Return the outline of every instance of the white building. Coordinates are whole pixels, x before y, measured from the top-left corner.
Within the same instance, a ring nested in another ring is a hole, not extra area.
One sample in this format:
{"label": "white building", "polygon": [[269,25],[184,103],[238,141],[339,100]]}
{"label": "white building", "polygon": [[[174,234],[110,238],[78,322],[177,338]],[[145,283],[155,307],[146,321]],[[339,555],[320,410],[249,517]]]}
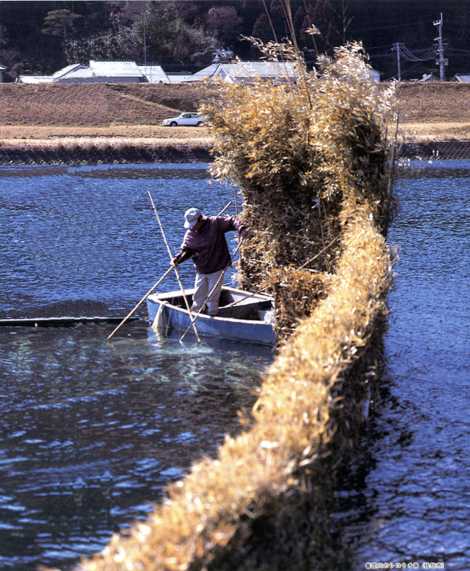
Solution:
{"label": "white building", "polygon": [[459,82],[466,83],[470,83],[470,75],[464,74],[457,74],[453,77]]}
{"label": "white building", "polygon": [[192,74],[167,74],[168,79],[170,84],[180,84],[194,81],[196,80],[197,81]]}
{"label": "white building", "polygon": [[52,76],[39,76],[19,75],[16,82],[28,84],[53,83],[53,81]]}
{"label": "white building", "polygon": [[381,72],[377,70],[372,68],[371,70],[370,68],[369,74],[370,80],[374,82],[380,82],[381,80]]}
{"label": "white building", "polygon": [[81,64],[73,64],[65,67],[61,69],[54,73],[51,77],[52,81],[58,81],[63,79],[72,74],[78,70],[82,68],[83,68],[87,67]]}
{"label": "white building", "polygon": [[67,66],[50,76],[29,76],[21,75],[19,81],[23,83],[141,83],[145,82],[154,83],[169,83],[168,77],[160,66],[138,66],[135,62],[129,61],[99,61],[91,60],[88,65],[78,64],[74,64]]}
{"label": "white building", "polygon": [[92,73],[90,80],[92,81],[108,83],[136,83],[145,81],[145,77],[142,71],[134,61],[99,61],[91,60],[89,63],[89,67]]}
{"label": "white building", "polygon": [[100,77],[96,78],[93,73],[92,69],[88,66],[79,64],[69,71],[65,73],[61,73],[62,70],[53,75],[60,74],[59,76],[53,78],[53,83],[91,83],[102,82]]}
{"label": "white building", "polygon": [[176,84],[214,79],[218,79],[233,83],[248,83],[260,79],[269,80],[277,83],[296,79],[297,75],[294,63],[290,62],[262,62],[214,63],[192,75],[172,74],[167,75],[161,66],[152,65],[144,66],[138,66],[134,61],[102,61],[90,60],[89,65],[77,64],[69,65],[49,76],[35,76],[19,75],[19,81],[23,83],[153,83]]}
{"label": "white building", "polygon": [[221,79],[228,82],[237,83],[245,83],[260,79],[278,82],[293,80],[297,79],[297,73],[293,62],[269,62],[250,61],[225,64],[213,64],[192,75],[193,80]]}
{"label": "white building", "polygon": [[151,65],[152,66],[148,65],[144,66],[138,66],[149,83],[171,83],[167,75],[161,66]]}
{"label": "white building", "polygon": [[18,81],[22,83],[34,84],[45,83],[52,83],[65,80],[66,78],[75,73],[80,69],[87,67],[80,64],[72,64],[61,69],[56,72],[50,76],[41,76],[19,75]]}

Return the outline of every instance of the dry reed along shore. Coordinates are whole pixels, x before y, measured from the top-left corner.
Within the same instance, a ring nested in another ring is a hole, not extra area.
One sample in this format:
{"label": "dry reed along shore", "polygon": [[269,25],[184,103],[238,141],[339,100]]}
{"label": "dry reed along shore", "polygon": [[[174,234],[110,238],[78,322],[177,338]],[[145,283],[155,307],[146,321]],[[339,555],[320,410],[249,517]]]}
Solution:
{"label": "dry reed along shore", "polygon": [[363,405],[378,386],[382,360],[382,335],[391,263],[385,238],[393,207],[387,168],[391,148],[386,136],[394,95],[363,80],[368,73],[358,48],[339,48],[334,59],[323,63],[322,81],[306,73],[298,86],[227,86],[220,94],[223,105],[208,105],[205,111],[211,118],[215,157],[213,175],[239,185],[244,196],[243,216],[249,231],[241,253],[241,281],[246,287],[270,291],[275,297],[279,345],[275,361],[263,379],[258,400],[239,437],[226,439],[215,457],[197,462],[185,479],[170,486],[165,500],[144,522],[135,524],[126,538],[116,535],[102,553],[80,563],[81,571],[108,571],[130,569],[171,571],[188,570],[241,571],[326,570],[348,568],[329,515],[336,475],[354,453],[366,420]]}
{"label": "dry reed along shore", "polygon": [[[136,162],[162,160],[208,160],[212,139],[206,128],[161,128],[161,121],[182,111],[196,110],[200,104],[208,101],[214,93],[214,89],[204,85],[38,85],[0,84],[0,106],[2,113],[0,128],[0,164],[25,163]],[[402,136],[411,157],[415,154],[431,154],[434,149],[444,149],[460,141],[466,149],[465,142],[470,142],[470,108],[467,104],[470,94],[470,85],[434,82],[422,84],[402,83],[398,92]]]}

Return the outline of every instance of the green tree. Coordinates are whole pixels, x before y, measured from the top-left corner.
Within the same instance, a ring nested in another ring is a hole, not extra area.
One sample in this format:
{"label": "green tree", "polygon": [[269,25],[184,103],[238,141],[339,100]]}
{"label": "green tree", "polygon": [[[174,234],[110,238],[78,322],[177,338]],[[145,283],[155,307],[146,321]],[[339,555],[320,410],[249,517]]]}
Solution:
{"label": "green tree", "polygon": [[7,28],[4,25],[0,24],[0,48],[3,48],[7,46],[9,41],[9,37]]}
{"label": "green tree", "polygon": [[64,42],[66,41],[68,36],[75,30],[77,20],[81,19],[80,15],[74,13],[67,9],[61,9],[49,11],[44,19],[41,32],[46,35],[61,37]]}
{"label": "green tree", "polygon": [[233,45],[234,41],[238,38],[242,30],[242,19],[234,6],[220,6],[210,8],[207,14],[207,24],[208,28],[219,41],[222,45],[227,46]]}
{"label": "green tree", "polygon": [[216,47],[217,43],[212,36],[205,31],[202,26],[191,25],[180,15],[180,8],[174,3],[159,3],[149,2],[135,25],[141,38],[145,39],[145,44],[147,51],[147,60],[172,63],[186,63],[195,59],[198,54],[208,53]]}

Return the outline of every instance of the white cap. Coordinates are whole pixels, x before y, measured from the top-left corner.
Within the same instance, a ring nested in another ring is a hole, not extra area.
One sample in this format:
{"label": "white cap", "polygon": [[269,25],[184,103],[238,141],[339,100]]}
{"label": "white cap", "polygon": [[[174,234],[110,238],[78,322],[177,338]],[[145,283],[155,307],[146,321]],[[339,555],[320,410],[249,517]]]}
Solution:
{"label": "white cap", "polygon": [[189,229],[193,228],[202,214],[202,212],[197,208],[191,208],[186,211],[184,216],[185,218],[184,227],[185,229]]}

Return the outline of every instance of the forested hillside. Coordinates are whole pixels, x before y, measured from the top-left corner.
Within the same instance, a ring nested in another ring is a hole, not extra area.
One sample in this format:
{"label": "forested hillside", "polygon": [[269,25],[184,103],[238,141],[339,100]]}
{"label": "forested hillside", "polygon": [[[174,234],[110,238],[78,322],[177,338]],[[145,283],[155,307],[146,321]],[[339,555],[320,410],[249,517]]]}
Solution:
{"label": "forested hillside", "polygon": [[[254,48],[241,36],[254,36],[264,40],[281,39],[290,35],[288,23],[290,18],[299,44],[308,62],[313,63],[318,54],[350,40],[361,40],[370,55],[373,66],[380,70],[385,80],[396,73],[395,55],[391,50],[393,43],[402,42],[407,50],[402,53],[402,78],[413,78],[435,70],[434,41],[437,31],[433,23],[443,11],[448,77],[458,72],[470,72],[470,0],[290,0],[286,9],[286,0],[206,0],[202,1],[159,2],[145,1],[140,2],[112,1],[102,2],[66,1],[0,2],[0,64],[8,68],[7,79],[14,79],[18,73],[51,73],[69,63],[86,62],[90,59],[128,59],[143,63],[158,63],[173,71],[193,71],[211,62],[217,50],[223,48],[244,59],[257,57]],[[313,24],[319,29],[319,36],[305,33]]]}

